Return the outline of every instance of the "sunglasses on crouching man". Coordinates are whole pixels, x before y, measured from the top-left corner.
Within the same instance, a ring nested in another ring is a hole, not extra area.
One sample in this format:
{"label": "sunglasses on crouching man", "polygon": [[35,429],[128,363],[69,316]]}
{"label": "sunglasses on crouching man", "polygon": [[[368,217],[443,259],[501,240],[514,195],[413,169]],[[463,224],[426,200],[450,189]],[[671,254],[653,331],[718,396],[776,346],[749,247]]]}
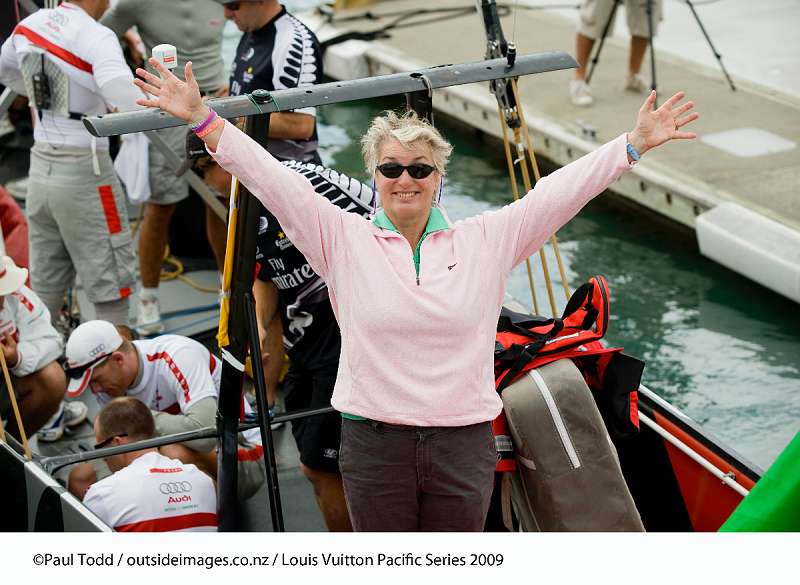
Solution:
{"label": "sunglasses on crouching man", "polygon": [[392,162],[377,165],[377,169],[385,178],[395,179],[401,176],[403,171],[407,171],[410,176],[415,179],[422,179],[427,177],[436,169],[433,166],[421,163],[415,163],[407,166]]}
{"label": "sunglasses on crouching man", "polygon": [[111,444],[112,441],[116,438],[121,438],[128,437],[128,433],[118,433],[112,435],[104,440],[94,445],[94,449],[97,450],[104,448]]}

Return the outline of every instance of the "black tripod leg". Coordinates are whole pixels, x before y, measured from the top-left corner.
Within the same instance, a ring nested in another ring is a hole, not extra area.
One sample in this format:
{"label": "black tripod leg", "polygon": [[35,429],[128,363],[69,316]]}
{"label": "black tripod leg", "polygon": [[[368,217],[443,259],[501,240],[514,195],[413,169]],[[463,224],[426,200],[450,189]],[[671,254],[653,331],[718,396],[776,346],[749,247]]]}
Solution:
{"label": "black tripod leg", "polygon": [[256,397],[258,409],[258,419],[264,452],[271,517],[274,532],[285,532],[284,525],[273,439],[266,400],[266,386],[262,363],[260,357],[261,353],[257,322],[252,294],[248,291],[245,295],[245,310],[247,317],[251,361],[254,375]]}
{"label": "black tripod leg", "polygon": [[591,64],[586,77],[586,83],[589,84],[591,80],[594,70],[597,64],[610,28],[614,20],[614,17],[621,0],[616,0],[602,31],[600,42],[597,48],[597,50],[594,56],[591,60]]}
{"label": "black tripod leg", "polygon": [[[655,91],[657,88],[656,74],[655,53],[653,43],[653,19],[652,0],[646,0],[646,10],[648,25],[649,45],[651,68],[651,90]],[[654,107],[658,107],[657,98]]]}
{"label": "black tripod leg", "polygon": [[720,67],[730,86],[733,92],[736,88],[723,63],[722,62],[722,56],[717,51],[712,41],[698,15],[693,4],[690,0],[684,0],[689,7],[698,25],[714,55],[718,62]]}

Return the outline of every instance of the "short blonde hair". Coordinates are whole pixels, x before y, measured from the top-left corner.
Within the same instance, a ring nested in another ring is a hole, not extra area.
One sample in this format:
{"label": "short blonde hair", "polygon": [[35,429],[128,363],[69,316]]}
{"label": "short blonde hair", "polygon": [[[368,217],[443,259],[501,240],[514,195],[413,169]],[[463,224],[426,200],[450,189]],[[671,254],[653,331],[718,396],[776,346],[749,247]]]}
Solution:
{"label": "short blonde hair", "polygon": [[392,111],[387,111],[382,115],[374,118],[369,128],[361,140],[362,153],[367,171],[370,175],[374,175],[379,159],[381,146],[387,138],[393,138],[399,141],[404,147],[409,148],[414,144],[419,142],[430,145],[434,167],[441,175],[445,174],[448,161],[453,147],[439,132],[436,128],[420,117],[413,111],[400,115]]}

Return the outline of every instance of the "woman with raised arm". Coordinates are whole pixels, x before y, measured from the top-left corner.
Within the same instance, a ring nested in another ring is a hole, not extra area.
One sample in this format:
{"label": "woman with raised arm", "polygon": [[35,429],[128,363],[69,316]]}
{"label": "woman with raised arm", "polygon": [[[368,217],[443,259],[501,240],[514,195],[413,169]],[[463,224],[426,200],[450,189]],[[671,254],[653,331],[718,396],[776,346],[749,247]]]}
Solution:
{"label": "woman with raised arm", "polygon": [[203,103],[189,63],[183,83],[152,58],[160,77],[139,69],[136,84],[154,97],[138,103],[163,110],[191,124],[218,163],[241,181],[279,220],[290,239],[329,286],[331,304],[341,329],[342,351],[332,404],[343,416],[340,465],[353,526],[358,531],[481,531],[492,491],[496,455],[490,423],[500,412],[502,403],[494,389],[493,358],[495,332],[509,272],[649,150],[673,139],[696,138],[681,128],[698,117],[681,91],[655,110],[655,91],[642,104],[634,129],[539,181],[526,197],[502,208],[452,224],[437,201],[451,148],[435,128],[414,116],[389,114],[375,118],[361,143],[368,172],[373,175],[381,206],[371,220],[344,211],[317,195],[308,180],[284,167],[249,137],[219,117]]}

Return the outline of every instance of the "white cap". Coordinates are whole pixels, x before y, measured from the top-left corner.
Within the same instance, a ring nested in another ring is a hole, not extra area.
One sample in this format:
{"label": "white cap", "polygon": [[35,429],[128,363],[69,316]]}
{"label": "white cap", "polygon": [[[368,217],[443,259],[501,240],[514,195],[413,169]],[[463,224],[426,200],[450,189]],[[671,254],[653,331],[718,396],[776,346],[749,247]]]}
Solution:
{"label": "white cap", "polygon": [[17,267],[12,258],[8,256],[2,256],[2,260],[0,260],[0,296],[4,296],[16,291],[25,283],[28,275],[27,269]]}
{"label": "white cap", "polygon": [[113,324],[107,321],[97,320],[92,320],[79,325],[70,336],[66,345],[66,365],[65,369],[68,377],[67,396],[76,397],[80,395],[88,385],[94,368],[115,351],[119,349],[123,342],[123,338]]}
{"label": "white cap", "polygon": [[177,50],[175,46],[168,44],[160,44],[152,48],[152,57],[159,61],[164,67],[170,70],[176,68],[178,63],[177,58]]}

